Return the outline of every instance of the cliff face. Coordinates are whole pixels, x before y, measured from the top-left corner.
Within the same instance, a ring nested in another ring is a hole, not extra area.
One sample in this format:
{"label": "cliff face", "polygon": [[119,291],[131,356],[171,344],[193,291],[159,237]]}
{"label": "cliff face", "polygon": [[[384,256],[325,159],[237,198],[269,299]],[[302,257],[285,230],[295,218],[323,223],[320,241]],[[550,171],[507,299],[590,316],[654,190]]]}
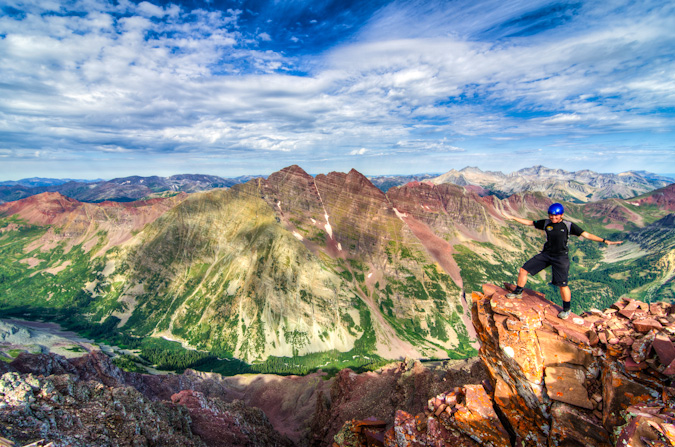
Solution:
{"label": "cliff face", "polygon": [[489,373],[490,380],[481,385],[472,385],[448,390],[430,399],[424,413],[415,416],[399,410],[393,427],[384,433],[358,421],[352,421],[344,430],[356,432],[351,444],[343,442],[339,445],[365,445],[366,439],[379,438],[384,446],[448,445],[531,446],[578,445],[646,447],[656,445],[672,445],[675,440],[675,389],[671,388],[675,370],[675,315],[670,304],[620,300],[604,311],[595,310],[580,316],[573,315],[566,321],[556,317],[560,309],[541,294],[527,290],[521,300],[506,299],[507,290],[491,285],[485,285],[482,293],[474,292],[472,312],[474,326],[481,342],[480,357]]}

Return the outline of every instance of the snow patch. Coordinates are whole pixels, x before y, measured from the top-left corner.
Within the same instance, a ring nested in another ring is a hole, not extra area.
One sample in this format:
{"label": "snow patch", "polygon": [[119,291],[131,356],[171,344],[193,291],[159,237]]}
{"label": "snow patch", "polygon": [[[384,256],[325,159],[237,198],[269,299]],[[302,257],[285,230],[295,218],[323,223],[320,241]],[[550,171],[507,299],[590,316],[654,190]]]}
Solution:
{"label": "snow patch", "polygon": [[402,213],[397,210],[397,208],[393,208],[394,211],[398,218],[402,220],[402,222],[404,217],[408,217],[406,213]]}
{"label": "snow patch", "polygon": [[369,273],[367,277],[367,278],[371,278],[373,274],[374,273]]}
{"label": "snow patch", "polygon": [[297,239],[301,241],[304,240],[303,236],[298,233],[297,231],[293,231],[293,237],[294,235]]}
{"label": "snow patch", "polygon": [[313,218],[311,218],[312,223],[315,224],[316,224],[316,220]]}
{"label": "snow patch", "polygon": [[341,243],[338,243],[338,250],[341,251],[342,251]]}

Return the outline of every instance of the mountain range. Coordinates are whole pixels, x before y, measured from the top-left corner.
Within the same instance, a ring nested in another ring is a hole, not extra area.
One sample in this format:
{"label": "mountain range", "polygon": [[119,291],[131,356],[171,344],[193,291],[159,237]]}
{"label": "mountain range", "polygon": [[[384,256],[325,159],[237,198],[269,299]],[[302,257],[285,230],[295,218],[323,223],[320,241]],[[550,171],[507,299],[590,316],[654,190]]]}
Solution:
{"label": "mountain range", "polygon": [[227,187],[250,180],[254,176],[244,176],[231,179],[227,179],[212,175],[188,174],[165,177],[152,176],[148,177],[133,176],[108,180],[91,180],[51,179],[39,178],[25,179],[14,182],[0,182],[0,203],[18,200],[45,192],[58,192],[66,196],[85,202],[91,202],[114,201],[123,202],[174,194],[178,192],[185,192],[189,193]]}
{"label": "mountain range", "polygon": [[[518,192],[529,192],[540,191],[551,198],[580,203],[611,198],[628,198],[660,188],[674,182],[675,178],[642,171],[632,171],[616,174],[602,174],[587,170],[573,172],[536,166],[507,174],[491,171],[483,171],[474,167],[467,167],[458,171],[454,169],[444,174],[389,175],[369,176],[368,180],[385,193],[391,188],[402,186],[411,182],[429,181],[436,184],[453,183],[484,195],[491,194],[504,198]],[[17,200],[45,192],[59,192],[64,195],[85,202],[119,201],[123,202],[169,195],[178,192],[196,192],[219,188],[225,188],[257,178],[267,178],[263,175],[246,175],[233,178],[225,178],[209,175],[184,174],[167,177],[145,177],[135,176],[105,180],[86,180],[35,178],[0,182],[0,203]]]}
{"label": "mountain range", "polygon": [[469,188],[475,188],[478,192],[494,194],[502,198],[518,193],[539,191],[551,198],[570,202],[583,203],[611,198],[630,198],[665,186],[675,181],[675,179],[642,171],[631,171],[614,174],[605,174],[586,170],[571,172],[560,169],[550,169],[540,165],[506,174],[492,171],[484,171],[474,167],[467,167],[459,171],[453,170],[430,180],[434,184],[452,183]]}
{"label": "mountain range", "polygon": [[[272,174],[228,187],[131,202],[86,203],[51,191],[0,205],[0,310],[3,314],[77,319],[137,338],[165,338],[224,359],[232,357],[254,364],[282,365],[307,360],[313,367],[358,364],[401,357],[460,358],[475,355],[477,344],[471,330],[464,292],[478,290],[484,282],[512,281],[521,264],[540,249],[543,241],[536,230],[505,220],[501,212],[538,219],[554,199],[540,191],[515,193],[505,198],[452,183],[412,182],[383,192],[358,171],[311,176],[295,165]],[[650,301],[675,299],[675,230],[672,224],[675,184],[626,199],[614,198],[583,203],[565,202],[566,216],[597,236],[626,240],[621,246],[602,248],[589,241],[574,240],[571,244],[573,296],[573,310],[609,306],[619,294]],[[530,287],[549,290],[550,272],[531,277]],[[617,177],[643,185],[645,175]]]}

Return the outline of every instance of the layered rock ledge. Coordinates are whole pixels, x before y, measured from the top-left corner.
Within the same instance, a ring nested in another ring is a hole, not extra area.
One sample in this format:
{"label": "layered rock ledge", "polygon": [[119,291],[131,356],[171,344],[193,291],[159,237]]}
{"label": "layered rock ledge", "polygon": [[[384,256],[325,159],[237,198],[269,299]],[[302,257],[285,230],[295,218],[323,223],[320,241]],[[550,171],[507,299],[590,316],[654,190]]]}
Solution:
{"label": "layered rock ledge", "polygon": [[336,446],[378,445],[389,446],[568,446],[580,445],[638,447],[675,445],[675,389],[671,388],[675,370],[675,305],[621,299],[605,311],[595,310],[563,320],[556,317],[561,308],[546,299],[543,294],[526,289],[522,299],[506,299],[507,289],[487,284],[481,293],[472,293],[472,320],[481,344],[479,354],[491,377],[482,384],[455,388],[431,398],[425,411],[415,416],[398,410],[393,427],[383,427],[376,422],[350,421],[336,437]]}

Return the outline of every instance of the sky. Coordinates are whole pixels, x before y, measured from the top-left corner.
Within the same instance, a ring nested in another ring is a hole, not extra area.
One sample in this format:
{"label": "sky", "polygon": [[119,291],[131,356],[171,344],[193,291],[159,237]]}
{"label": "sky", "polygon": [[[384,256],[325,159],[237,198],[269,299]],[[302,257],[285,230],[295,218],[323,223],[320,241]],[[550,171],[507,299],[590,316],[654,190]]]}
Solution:
{"label": "sky", "polygon": [[310,173],[357,170],[367,175],[441,173],[469,166],[505,172],[537,165],[574,171],[588,169],[603,173],[642,170],[662,174],[675,174],[675,1],[421,0],[253,0],[211,1],[1,0],[0,5],[0,180],[40,177],[85,179],[196,173],[230,177],[270,173],[295,163]]}

